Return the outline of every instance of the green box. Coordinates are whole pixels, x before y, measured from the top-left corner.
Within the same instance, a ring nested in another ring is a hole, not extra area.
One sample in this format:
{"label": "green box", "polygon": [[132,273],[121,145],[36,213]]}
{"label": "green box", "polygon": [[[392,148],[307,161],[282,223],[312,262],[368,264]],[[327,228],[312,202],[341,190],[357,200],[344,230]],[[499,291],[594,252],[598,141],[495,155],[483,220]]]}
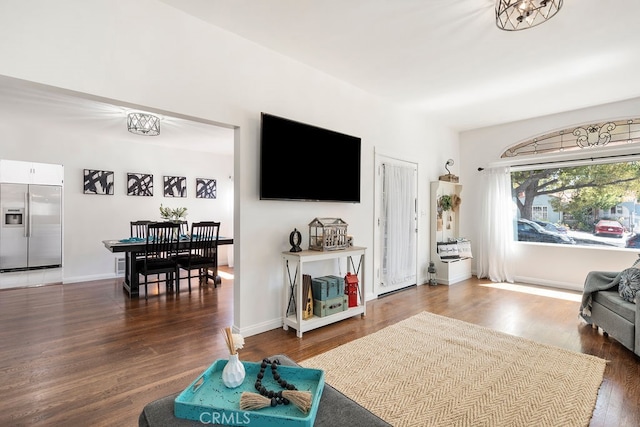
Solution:
{"label": "green box", "polygon": [[312,279],[312,291],[314,300],[325,300],[339,297],[344,294],[344,278],[337,276],[328,275],[315,278]]}
{"label": "green box", "polygon": [[322,277],[326,280],[332,280],[336,283],[337,287],[337,295],[335,296],[340,296],[344,294],[345,294],[345,278],[340,276],[334,275],[327,275],[329,276],[324,276]]}
{"label": "green box", "polygon": [[348,295],[343,295],[338,297],[324,300],[320,300],[314,299],[314,306],[313,310],[315,316],[322,317],[328,316],[333,314],[347,310],[348,306]]}
{"label": "green box", "polygon": [[319,278],[312,278],[312,294],[314,300],[325,300],[331,297],[335,297],[338,295],[331,295],[329,294],[331,290],[328,282],[322,278],[318,277]]}

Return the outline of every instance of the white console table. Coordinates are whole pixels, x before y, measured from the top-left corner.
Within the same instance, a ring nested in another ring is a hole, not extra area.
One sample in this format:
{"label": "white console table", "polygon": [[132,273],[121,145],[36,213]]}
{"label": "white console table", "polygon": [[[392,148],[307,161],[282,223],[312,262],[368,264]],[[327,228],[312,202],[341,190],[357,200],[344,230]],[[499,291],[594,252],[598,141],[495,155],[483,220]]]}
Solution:
{"label": "white console table", "polygon": [[[350,247],[343,250],[325,251],[282,252],[285,285],[284,298],[283,329],[288,330],[289,326],[297,330],[297,336],[301,338],[303,333],[347,318],[359,315],[365,316],[366,312],[364,270],[365,272],[365,257],[366,247]],[[302,280],[305,263],[334,260],[340,258],[347,258],[347,271],[358,275],[358,305],[343,311],[323,317],[313,316],[307,319],[302,319],[303,309]],[[295,309],[293,314],[289,314],[289,309],[292,304]],[[353,259],[357,259],[357,266]]]}

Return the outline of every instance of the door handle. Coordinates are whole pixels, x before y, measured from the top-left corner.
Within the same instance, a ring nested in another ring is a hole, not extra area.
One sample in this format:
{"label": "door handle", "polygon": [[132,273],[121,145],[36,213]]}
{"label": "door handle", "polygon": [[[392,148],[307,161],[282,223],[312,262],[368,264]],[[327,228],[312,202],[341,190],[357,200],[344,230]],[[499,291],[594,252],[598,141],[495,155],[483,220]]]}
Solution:
{"label": "door handle", "polygon": [[31,203],[31,195],[29,191],[28,190],[26,194],[25,192],[25,207],[26,211],[25,215],[27,219],[26,221],[25,228],[25,237],[31,237]]}

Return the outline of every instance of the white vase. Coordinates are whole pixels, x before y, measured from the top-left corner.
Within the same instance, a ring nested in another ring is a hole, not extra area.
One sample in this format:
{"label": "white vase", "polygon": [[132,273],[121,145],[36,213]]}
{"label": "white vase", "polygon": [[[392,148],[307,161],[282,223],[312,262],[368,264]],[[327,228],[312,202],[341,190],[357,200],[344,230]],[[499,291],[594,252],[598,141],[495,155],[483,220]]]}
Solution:
{"label": "white vase", "polygon": [[231,354],[227,363],[223,369],[222,374],[222,380],[225,386],[229,388],[233,388],[237,387],[242,384],[245,377],[245,369],[242,363],[239,359],[237,352],[236,354]]}

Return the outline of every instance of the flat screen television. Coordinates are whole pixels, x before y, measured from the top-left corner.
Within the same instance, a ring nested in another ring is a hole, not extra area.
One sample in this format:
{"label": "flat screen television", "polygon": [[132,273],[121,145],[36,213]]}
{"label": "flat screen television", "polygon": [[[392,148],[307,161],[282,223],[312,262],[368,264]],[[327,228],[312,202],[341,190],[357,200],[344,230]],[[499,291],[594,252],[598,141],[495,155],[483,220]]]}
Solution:
{"label": "flat screen television", "polygon": [[260,160],[260,200],[285,200],[360,203],[361,165],[361,138],[356,137],[264,113],[261,117]]}

